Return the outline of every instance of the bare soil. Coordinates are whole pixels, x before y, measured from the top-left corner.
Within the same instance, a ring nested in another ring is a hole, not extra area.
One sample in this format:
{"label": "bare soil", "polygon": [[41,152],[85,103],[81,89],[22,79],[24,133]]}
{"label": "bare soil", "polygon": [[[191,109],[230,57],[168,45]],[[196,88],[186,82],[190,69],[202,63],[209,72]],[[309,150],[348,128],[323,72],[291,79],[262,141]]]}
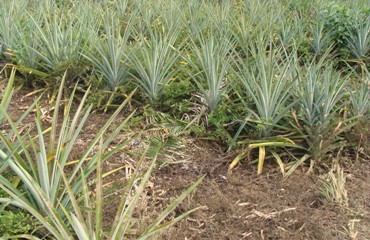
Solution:
{"label": "bare soil", "polygon": [[[347,182],[346,187],[348,192],[349,206],[345,207],[326,201],[319,191],[321,183],[317,174],[305,175],[306,169],[302,168],[298,169],[288,178],[283,181],[282,176],[275,164],[266,163],[263,174],[256,175],[256,166],[243,161],[232,173],[228,173],[228,166],[236,154],[225,154],[215,142],[204,141],[190,137],[181,139],[184,146],[177,148],[177,154],[182,156],[180,163],[172,164],[156,169],[151,179],[146,196],[141,204],[139,218],[146,222],[153,218],[169,203],[197,179],[202,176],[207,175],[201,184],[176,210],[169,219],[179,215],[195,207],[203,207],[170,229],[160,239],[209,239],[213,240],[242,239],[313,239],[317,240],[358,239],[370,239],[370,159],[360,159],[346,165]],[[76,147],[73,158],[77,158],[80,152],[110,116],[95,111],[90,117],[85,129]],[[128,153],[142,149],[140,145],[125,149],[105,163],[107,171],[123,165],[135,166],[135,155]],[[9,110],[13,119],[19,118],[24,109],[32,103],[34,97],[23,97],[31,91],[22,91],[16,92]],[[117,200],[112,202],[105,207],[105,225],[109,225],[114,216]],[[118,183],[127,177],[127,168],[108,177],[106,181],[112,183]],[[25,129],[32,127],[32,115],[23,125]],[[131,132],[123,132],[118,142],[125,140]],[[117,119],[117,124],[124,119],[124,114]],[[48,117],[46,113],[45,120],[46,125]],[[147,136],[142,136],[144,143]],[[138,128],[144,127],[139,124]],[[151,134],[149,130],[146,134]]]}
{"label": "bare soil", "polygon": [[228,165],[233,158],[226,158],[214,151],[208,143],[200,143],[196,141],[188,147],[198,150],[193,151],[193,156],[188,164],[190,168],[186,170],[180,166],[171,166],[158,172],[155,176],[158,184],[168,192],[169,196],[178,194],[181,186],[190,184],[195,178],[207,173],[207,177],[189,201],[185,209],[198,206],[205,206],[206,209],[196,212],[188,219],[171,230],[165,239],[305,239],[350,239],[349,234],[344,228],[348,228],[348,224],[351,220],[355,221],[354,232],[358,232],[357,239],[370,239],[370,217],[369,213],[370,205],[370,179],[368,162],[357,162],[347,170],[349,177],[346,186],[349,198],[349,208],[344,208],[326,201],[319,192],[320,183],[319,176],[315,175],[306,176],[304,172],[298,170],[283,182],[281,174],[275,166],[268,166],[262,175],[257,175],[255,166],[247,164],[241,166],[231,174],[227,174]]}

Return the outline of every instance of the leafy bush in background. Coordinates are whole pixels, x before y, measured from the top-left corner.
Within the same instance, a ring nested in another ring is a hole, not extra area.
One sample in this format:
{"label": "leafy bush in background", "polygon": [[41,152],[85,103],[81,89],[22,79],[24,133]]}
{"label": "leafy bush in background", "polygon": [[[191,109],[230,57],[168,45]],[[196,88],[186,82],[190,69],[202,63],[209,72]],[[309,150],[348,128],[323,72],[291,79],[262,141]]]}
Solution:
{"label": "leafy bush in background", "polygon": [[[336,48],[343,57],[347,57],[351,54],[350,50],[353,50],[353,47],[348,48],[347,41],[348,43],[348,39],[353,39],[356,35],[357,30],[358,32],[358,27],[362,26],[368,22],[369,12],[369,8],[357,9],[351,9],[348,3],[342,3],[331,2],[326,5],[320,13],[319,16],[320,19],[324,19],[327,31],[331,33],[331,39],[335,45]],[[352,54],[357,57],[356,51]]]}

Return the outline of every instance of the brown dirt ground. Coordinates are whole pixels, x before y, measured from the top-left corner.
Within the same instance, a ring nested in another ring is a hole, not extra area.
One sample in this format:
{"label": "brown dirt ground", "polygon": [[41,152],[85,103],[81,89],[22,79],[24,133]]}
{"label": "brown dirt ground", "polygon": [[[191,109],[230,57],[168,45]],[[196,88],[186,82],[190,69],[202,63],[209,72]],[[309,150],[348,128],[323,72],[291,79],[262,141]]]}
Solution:
{"label": "brown dirt ground", "polygon": [[[195,207],[204,206],[184,220],[178,223],[159,239],[221,239],[323,239],[327,240],[350,239],[349,223],[354,222],[354,227],[351,232],[358,233],[356,239],[370,239],[370,170],[369,159],[358,160],[346,166],[346,172],[348,176],[346,187],[349,199],[349,206],[345,208],[326,201],[319,193],[320,182],[318,174],[305,175],[306,169],[298,169],[287,179],[283,181],[282,176],[274,164],[266,164],[263,174],[256,175],[256,166],[243,162],[230,174],[226,171],[234,156],[224,154],[218,145],[214,143],[188,137],[182,139],[183,146],[175,151],[183,157],[181,162],[156,169],[150,181],[149,189],[145,199],[141,204],[141,214],[137,215],[145,222],[152,218],[193,182],[201,176],[207,175],[201,184],[176,210],[169,219]],[[76,155],[72,158],[77,158],[80,151],[94,135],[99,127],[104,124],[109,115],[94,111],[81,136],[80,145],[76,145]],[[23,109],[33,101],[34,97],[23,97],[31,91],[21,91],[16,93],[9,108],[12,118],[17,119],[24,110]],[[107,170],[126,164],[135,166],[135,156],[127,153],[127,149],[112,157],[105,165]],[[116,204],[116,200],[105,207],[105,216],[106,226],[113,219]],[[111,182],[119,182],[125,179],[127,172],[123,170],[109,177],[106,181]],[[28,129],[32,124],[32,118],[26,120],[23,126]],[[117,142],[124,140],[131,134],[126,132],[121,135]],[[129,150],[141,151],[140,145]],[[125,116],[117,118],[117,123],[121,121]],[[47,116],[44,123],[47,124]]]}

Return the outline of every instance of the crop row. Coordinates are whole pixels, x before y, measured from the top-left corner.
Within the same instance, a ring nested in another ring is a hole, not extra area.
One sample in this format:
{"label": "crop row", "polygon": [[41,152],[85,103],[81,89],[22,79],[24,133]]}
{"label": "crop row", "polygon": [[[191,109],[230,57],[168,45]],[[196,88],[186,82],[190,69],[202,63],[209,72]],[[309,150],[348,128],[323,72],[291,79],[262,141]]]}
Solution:
{"label": "crop row", "polygon": [[[369,8],[364,1],[330,2],[314,0],[303,3],[294,0],[286,1],[180,1],[172,0],[150,1],[137,0],[115,1],[57,1],[35,0],[31,1],[3,1],[1,10],[0,37],[2,60],[9,66],[14,66],[23,74],[25,83],[57,89],[62,75],[66,71],[66,87],[78,82],[82,89],[91,85],[96,97],[104,96],[96,101],[108,106],[137,86],[140,90],[135,98],[141,102],[145,101],[158,110],[189,115],[198,105],[208,124],[215,130],[224,129],[218,134],[231,145],[249,143],[249,149],[259,148],[259,173],[262,169],[266,148],[276,157],[275,147],[298,148],[304,159],[320,160],[329,153],[342,147],[346,139],[344,135],[352,132],[354,127],[366,121],[369,115],[369,74],[368,70],[370,31]],[[275,158],[282,167],[281,158]]]}

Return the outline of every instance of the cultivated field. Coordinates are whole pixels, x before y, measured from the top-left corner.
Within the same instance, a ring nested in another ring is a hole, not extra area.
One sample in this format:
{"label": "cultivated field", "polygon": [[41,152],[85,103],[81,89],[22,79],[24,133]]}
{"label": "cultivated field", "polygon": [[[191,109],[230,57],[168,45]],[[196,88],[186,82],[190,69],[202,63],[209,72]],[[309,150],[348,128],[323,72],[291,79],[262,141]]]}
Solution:
{"label": "cultivated field", "polygon": [[0,12],[0,239],[281,239],[368,239],[370,235],[370,159],[369,155],[370,79],[370,2],[366,0],[349,1],[297,0],[227,0],[221,1],[201,0],[103,0],[99,1],[85,0],[1,0]]}

